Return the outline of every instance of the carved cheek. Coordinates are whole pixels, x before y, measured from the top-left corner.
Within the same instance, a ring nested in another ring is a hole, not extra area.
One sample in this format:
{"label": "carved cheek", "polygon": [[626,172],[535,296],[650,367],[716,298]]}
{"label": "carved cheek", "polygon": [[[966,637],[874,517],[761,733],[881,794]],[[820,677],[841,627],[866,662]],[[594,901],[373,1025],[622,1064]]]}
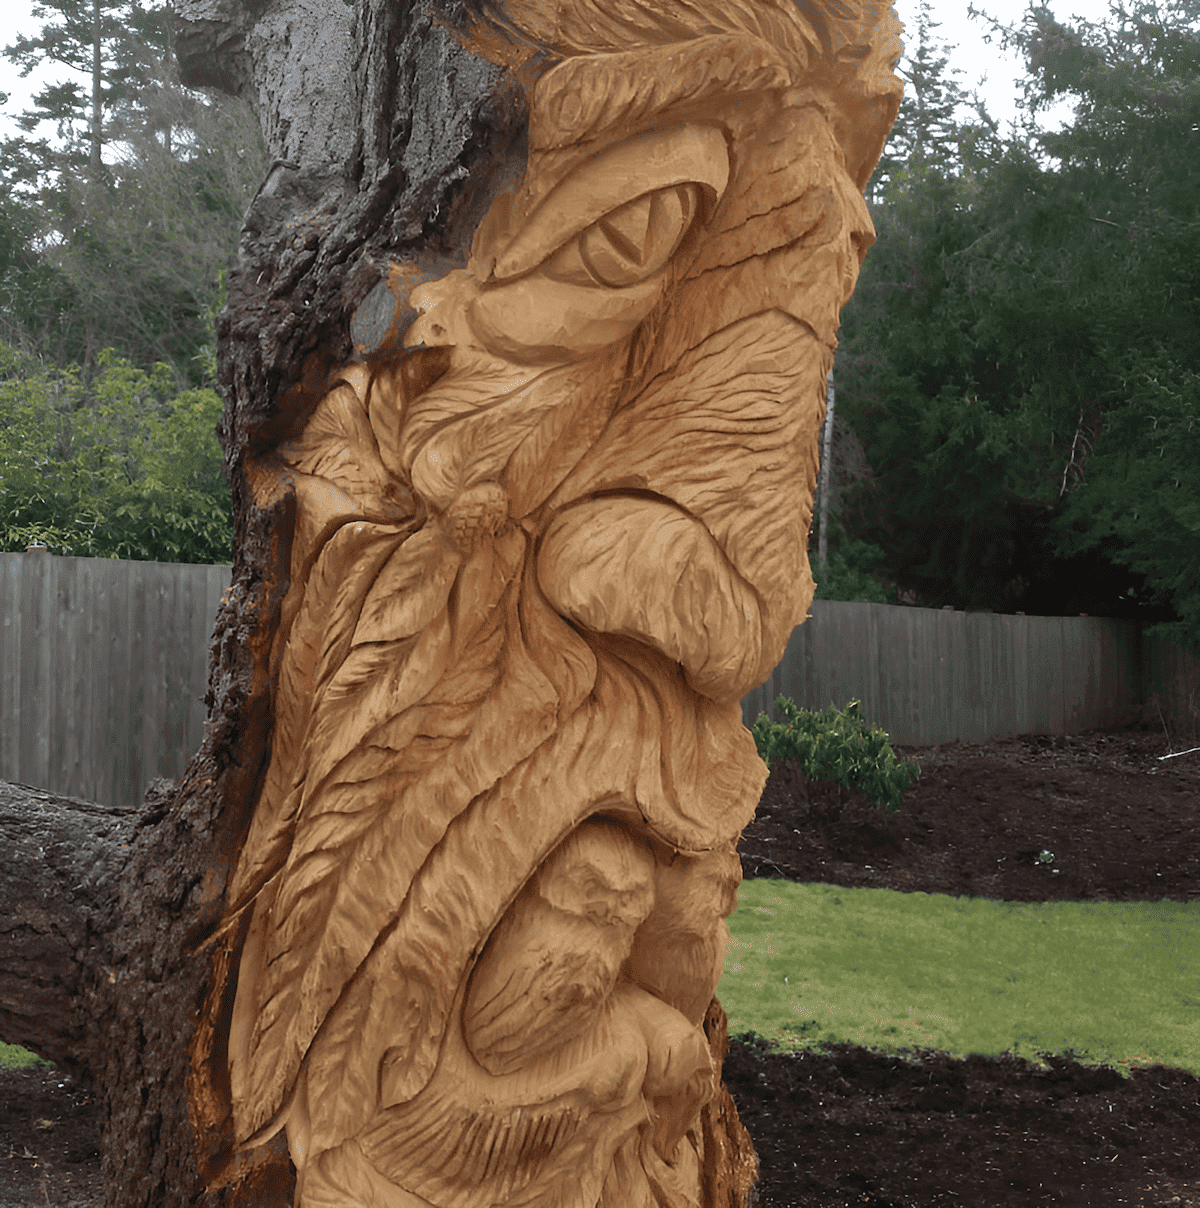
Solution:
{"label": "carved cheek", "polygon": [[559,361],[587,357],[630,335],[655,306],[664,290],[665,272],[661,272],[631,287],[615,289],[558,282],[536,272],[513,282],[483,289],[468,306],[468,320],[475,335],[492,354],[527,363]]}

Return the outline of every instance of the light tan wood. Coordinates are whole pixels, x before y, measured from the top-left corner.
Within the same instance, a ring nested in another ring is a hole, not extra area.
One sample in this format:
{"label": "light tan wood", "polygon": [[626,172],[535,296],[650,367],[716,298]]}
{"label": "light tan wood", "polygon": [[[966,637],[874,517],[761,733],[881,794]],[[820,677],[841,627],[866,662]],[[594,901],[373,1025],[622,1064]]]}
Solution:
{"label": "light tan wood", "polygon": [[372,356],[345,369],[298,433],[257,464],[258,480],[297,499],[289,584],[271,657],[275,726],[269,767],[229,891],[229,926],[245,927],[227,1057],[237,1142],[258,1145],[285,1128],[303,1208],[487,1208],[716,1208],[745,1193],[717,1169],[720,1046],[709,1014],[740,874],[735,845],[766,779],[738,700],[767,677],[813,597],[806,551],[824,398],[839,317],[874,231],[861,194],[898,106],[898,26],[889,4],[716,0],[690,4],[494,2],[464,39],[528,80],[531,114],[527,177],[497,200],[477,232],[470,264],[401,294],[417,270],[397,265],[387,286],[420,315],[404,332],[376,296],[355,337]]}

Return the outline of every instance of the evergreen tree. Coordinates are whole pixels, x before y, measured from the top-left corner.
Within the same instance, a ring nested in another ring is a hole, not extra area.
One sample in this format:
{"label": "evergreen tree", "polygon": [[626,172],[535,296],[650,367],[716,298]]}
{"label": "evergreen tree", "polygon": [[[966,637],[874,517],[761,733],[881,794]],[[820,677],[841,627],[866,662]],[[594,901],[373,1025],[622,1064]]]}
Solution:
{"label": "evergreen tree", "polygon": [[173,50],[173,16],[169,5],[146,7],[137,0],[98,5],[97,0],[49,0],[34,12],[49,19],[38,37],[20,37],[5,53],[27,71],[47,59],[79,71],[90,61],[97,68],[90,97],[76,82],[48,85],[22,120],[30,134],[47,117],[58,121],[59,143],[28,137],[7,140],[0,150],[0,166],[15,227],[29,232],[23,246],[36,249],[37,269],[10,275],[10,288],[0,304],[10,337],[61,363],[80,362],[88,375],[97,369],[99,349],[112,346],[141,365],[166,360],[183,380],[198,382],[195,360],[208,337],[206,315],[216,296],[218,279],[235,252],[238,223],[262,175],[261,138],[245,103],[182,87]]}
{"label": "evergreen tree", "polygon": [[907,54],[897,69],[907,84],[898,117],[868,189],[868,196],[882,202],[886,183],[895,183],[905,172],[920,171],[927,165],[949,173],[961,169],[965,160],[983,146],[991,146],[999,131],[977,93],[968,93],[958,80],[965,72],[950,65],[956,48],[935,36],[941,24],[933,20],[930,0],[921,0],[915,31],[906,31]]}
{"label": "evergreen tree", "polygon": [[[89,80],[87,85],[70,78],[46,85],[33,99],[33,106],[18,119],[25,130],[32,132],[44,121],[57,124],[59,145],[52,148],[46,139],[41,144],[60,166],[86,167],[90,176],[97,179],[102,172],[103,148],[128,136],[130,129],[145,126],[153,117],[164,88],[179,95],[173,47],[173,16],[170,4],[148,7],[137,0],[43,0],[33,6],[33,15],[46,22],[37,36],[21,35],[4,50],[7,57],[21,67],[23,77],[49,61]],[[162,129],[169,147],[170,125]]]}
{"label": "evergreen tree", "polygon": [[1025,98],[1030,112],[1064,93],[1077,99],[1076,121],[1060,132],[1011,138],[997,154],[965,156],[963,166],[911,163],[889,182],[876,213],[879,241],[844,317],[841,385],[846,409],[880,474],[874,495],[860,492],[854,534],[886,549],[886,575],[931,603],[1051,612],[1131,613],[1170,621],[1175,635],[1200,640],[1200,362],[1195,332],[1200,314],[1200,123],[1197,4],[1114,6],[1108,21],[1092,26],[1059,25],[1045,8],[1031,8],[1021,25],[1005,34],[1024,51],[1029,67]]}

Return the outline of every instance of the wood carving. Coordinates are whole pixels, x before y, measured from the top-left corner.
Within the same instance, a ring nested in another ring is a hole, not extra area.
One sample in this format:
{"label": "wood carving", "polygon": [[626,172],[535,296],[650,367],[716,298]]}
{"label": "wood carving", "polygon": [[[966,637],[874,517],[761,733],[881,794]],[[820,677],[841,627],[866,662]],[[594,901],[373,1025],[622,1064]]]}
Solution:
{"label": "wood carving", "polygon": [[342,369],[300,429],[257,457],[251,473],[265,495],[295,494],[289,584],[269,659],[275,724],[268,770],[228,893],[226,932],[242,938],[226,1057],[236,1144],[256,1147],[285,1129],[302,1208],[488,1208],[699,1208],[714,1201],[705,1179],[705,1119],[720,1073],[703,1026],[723,964],[725,927],[740,877],[736,845],[766,778],[738,700],[768,676],[813,596],[806,551],[825,393],[839,318],[874,230],[861,195],[899,104],[899,27],[889,3],[849,0],[477,0],[458,34],[477,54],[508,65],[529,90],[528,171],[487,212],[466,266],[420,284],[421,266],[397,265],[382,288],[419,313],[406,327],[376,295],[356,320],[363,357]]}

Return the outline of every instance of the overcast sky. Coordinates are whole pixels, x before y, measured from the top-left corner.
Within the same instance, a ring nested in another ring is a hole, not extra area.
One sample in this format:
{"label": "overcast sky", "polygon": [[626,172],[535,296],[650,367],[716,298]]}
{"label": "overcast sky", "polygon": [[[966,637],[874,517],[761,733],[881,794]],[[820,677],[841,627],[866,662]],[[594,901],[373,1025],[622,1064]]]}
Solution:
{"label": "overcast sky", "polygon": [[[991,114],[1005,131],[1016,112],[1014,103],[1019,91],[1013,81],[1020,75],[1017,57],[1002,55],[997,47],[983,44],[982,35],[986,27],[967,18],[968,0],[934,0],[931,7],[940,26],[936,33],[937,38],[957,47],[951,57],[951,65],[962,68],[961,84],[969,91],[978,86]],[[28,107],[31,95],[45,83],[63,79],[65,72],[60,68],[37,72],[23,80],[8,59],[0,57],[0,91],[11,94],[7,103],[0,111],[0,135],[18,132],[12,117]],[[20,33],[35,35],[42,24],[32,16],[33,0],[7,0],[2,45],[7,45]],[[1073,15],[1096,21],[1108,11],[1108,0],[1049,0],[1049,6],[1058,18],[1069,20]],[[977,5],[1004,23],[1015,23],[1026,9],[1025,0],[976,0]],[[906,37],[915,36],[919,0],[897,0],[897,10],[906,27]],[[1069,105],[1042,118],[1043,126],[1056,126],[1070,113]],[[81,81],[90,88],[90,78],[81,76]]]}

